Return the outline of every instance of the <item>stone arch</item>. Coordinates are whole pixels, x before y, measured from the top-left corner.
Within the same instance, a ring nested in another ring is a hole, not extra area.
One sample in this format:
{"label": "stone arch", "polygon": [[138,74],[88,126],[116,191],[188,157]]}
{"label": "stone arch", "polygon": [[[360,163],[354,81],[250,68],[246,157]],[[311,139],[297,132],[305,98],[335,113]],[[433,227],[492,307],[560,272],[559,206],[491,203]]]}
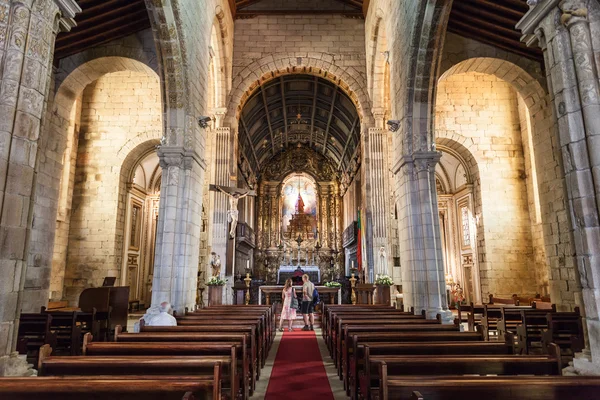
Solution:
{"label": "stone arch", "polygon": [[[151,30],[145,30],[124,38],[118,39],[110,42],[106,44],[95,47],[65,58],[60,61],[59,68],[56,74],[57,87],[62,85],[66,78],[68,77],[82,66],[92,61],[109,57],[114,57],[133,60],[145,65],[159,75],[159,67],[152,34]],[[85,75],[86,70],[79,70],[81,74]]]}
{"label": "stone arch", "polygon": [[146,5],[150,19],[155,40],[162,90],[164,116],[163,120],[164,136],[168,145],[183,145],[186,128],[194,125],[192,121],[188,121],[186,114],[191,114],[186,73],[187,58],[185,48],[185,39],[183,34],[179,1],[175,0],[164,0],[159,2],[150,0],[145,0]]}
{"label": "stone arch", "polygon": [[521,96],[529,108],[532,117],[542,108],[548,106],[547,97],[547,93],[540,83],[529,73],[519,66],[509,61],[501,59],[485,57],[477,57],[468,59],[460,62],[447,69],[439,78],[440,81],[452,75],[473,72],[475,72],[492,75],[510,84]]}
{"label": "stone arch", "polygon": [[224,108],[227,104],[227,94],[230,87],[231,79],[229,65],[229,59],[227,43],[228,34],[227,27],[225,23],[225,13],[221,7],[217,5],[216,13],[211,32],[211,47],[214,55],[213,59],[215,63],[215,69],[217,72],[213,78],[214,85],[215,101],[214,107],[209,107],[209,109],[214,108]]}
{"label": "stone arch", "polygon": [[[444,65],[445,71],[440,77],[439,82],[458,74],[476,73],[489,75],[509,85],[514,91],[516,96],[517,120],[521,126],[518,143],[514,137],[512,143],[524,153],[518,156],[523,164],[523,170],[511,169],[512,173],[518,175],[524,189],[525,206],[520,209],[528,209],[530,216],[514,216],[516,224],[531,231],[530,237],[525,239],[524,245],[529,246],[532,256],[528,259],[518,258],[531,275],[521,280],[529,282],[526,290],[534,290],[541,292],[548,281],[548,266],[552,264],[551,256],[545,254],[545,243],[552,239],[550,233],[542,231],[542,224],[549,225],[568,217],[564,211],[564,199],[561,191],[549,189],[563,186],[562,178],[546,173],[536,173],[536,171],[562,171],[560,152],[555,140],[556,134],[550,99],[545,88],[536,77],[524,69],[528,64],[523,62],[519,65],[505,59],[485,57],[468,58],[452,66]],[[437,132],[436,144],[440,142],[440,135],[469,147],[472,143],[470,138],[463,136],[455,130],[454,132]],[[533,219],[534,209],[539,204],[540,209],[546,209],[541,221]],[[473,153],[474,158],[483,162],[486,158],[486,152],[480,149]],[[494,252],[488,249],[489,253],[487,259],[480,258],[482,264],[491,261]],[[481,189],[475,192],[478,196],[485,197],[490,194],[481,193]],[[537,190],[546,192],[544,197],[538,195]],[[477,209],[477,214],[483,218],[483,212]],[[488,232],[493,228],[488,219]],[[477,230],[480,236],[481,220]],[[543,152],[543,156],[537,156],[537,152]],[[478,199],[476,204],[480,205],[482,201]],[[527,171],[531,167],[531,176]],[[482,286],[485,279],[482,274]],[[490,240],[490,248],[494,246]],[[488,275],[492,276],[491,270]]]}
{"label": "stone arch", "polygon": [[465,61],[481,58],[489,58],[504,61],[513,64],[528,73],[531,77],[539,82],[542,87],[546,88],[546,77],[539,62],[522,57],[514,53],[467,38],[449,32],[446,36],[446,40],[444,48],[444,53],[441,60],[440,75],[444,75],[449,70]]}
{"label": "stone arch", "polygon": [[[68,139],[78,134],[71,122],[75,105],[88,85],[105,75],[111,73],[126,71],[142,72],[154,77],[158,81],[158,76],[151,66],[150,53],[138,52],[135,59],[120,56],[100,57],[105,51],[92,51],[67,58],[65,64],[61,63],[61,68],[57,78],[57,87],[54,95],[49,104],[49,110],[40,147],[41,155],[37,174],[45,178],[37,180],[49,186],[51,192],[61,193],[61,181],[62,173],[65,167],[60,160],[64,157]],[[47,218],[49,223],[40,225],[55,237],[58,233],[57,216],[60,201],[58,197],[52,201],[50,209],[43,214],[53,215]],[[52,277],[61,275],[62,263],[53,263]],[[63,280],[51,283],[55,288],[57,296],[62,296]],[[48,247],[49,257],[53,258],[53,253],[57,250],[58,242],[53,242]],[[66,180],[62,185],[69,185],[65,190],[72,194],[73,188]],[[70,218],[64,220],[63,228],[69,230]],[[34,217],[39,219],[45,217],[35,212]],[[113,54],[119,54],[118,46],[114,47]],[[76,146],[73,151],[78,151]]]}
{"label": "stone arch", "polygon": [[384,118],[390,111],[390,105],[386,98],[386,92],[389,92],[389,55],[387,39],[387,32],[384,17],[384,12],[379,8],[376,13],[376,20],[367,41],[367,83],[374,114],[383,114]]}
{"label": "stone arch", "polygon": [[237,119],[246,101],[254,90],[258,88],[263,83],[280,76],[298,73],[316,75],[333,82],[346,92],[356,105],[363,124],[372,124],[373,120],[368,92],[363,78],[358,70],[353,67],[340,67],[335,64],[331,55],[323,53],[311,53],[311,57],[298,57],[285,53],[270,55],[255,61],[241,70],[234,80],[228,106],[227,123],[234,127],[237,123]]}
{"label": "stone arch", "polygon": [[[126,220],[128,185],[133,181],[133,177],[137,164],[145,157],[156,149],[160,142],[160,138],[147,138],[152,135],[139,135],[139,136],[127,142],[127,144],[120,149],[118,153],[118,159],[122,160],[118,187],[118,198],[116,214],[117,214],[115,232],[115,254],[119,255],[124,254],[125,248],[124,248]],[[119,277],[125,276],[123,271],[120,270]],[[126,283],[120,282],[124,285]]]}

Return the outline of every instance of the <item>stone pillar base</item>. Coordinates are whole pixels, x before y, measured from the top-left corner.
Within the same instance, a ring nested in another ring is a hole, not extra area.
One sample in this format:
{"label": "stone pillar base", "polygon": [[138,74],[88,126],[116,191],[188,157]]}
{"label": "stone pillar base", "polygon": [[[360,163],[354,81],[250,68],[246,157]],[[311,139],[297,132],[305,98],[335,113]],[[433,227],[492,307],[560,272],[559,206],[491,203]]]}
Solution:
{"label": "stone pillar base", "polygon": [[21,355],[16,352],[14,352],[9,355],[0,357],[0,376],[5,377],[18,377],[37,376],[37,370],[33,369],[33,365],[28,363],[26,360],[26,355]]}
{"label": "stone pillar base", "polygon": [[590,355],[585,353],[576,353],[573,361],[569,363],[569,367],[563,368],[563,375],[568,376],[600,376],[600,363],[596,362],[592,362]]}

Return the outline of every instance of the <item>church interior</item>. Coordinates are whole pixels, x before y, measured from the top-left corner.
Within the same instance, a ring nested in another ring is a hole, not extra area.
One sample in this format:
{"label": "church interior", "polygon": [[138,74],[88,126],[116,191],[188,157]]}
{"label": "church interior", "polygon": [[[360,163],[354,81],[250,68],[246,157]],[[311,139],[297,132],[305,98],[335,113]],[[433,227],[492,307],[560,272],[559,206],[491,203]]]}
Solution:
{"label": "church interior", "polygon": [[[191,399],[216,398],[415,399],[496,398],[553,399],[596,398],[600,385],[600,337],[600,1],[589,0],[0,0],[0,398],[70,399],[78,392],[116,400],[142,394],[148,398]],[[291,365],[318,365],[305,372],[314,385],[305,389]],[[156,326],[156,315],[171,314],[177,326]],[[305,301],[315,306],[314,321],[305,318]]]}

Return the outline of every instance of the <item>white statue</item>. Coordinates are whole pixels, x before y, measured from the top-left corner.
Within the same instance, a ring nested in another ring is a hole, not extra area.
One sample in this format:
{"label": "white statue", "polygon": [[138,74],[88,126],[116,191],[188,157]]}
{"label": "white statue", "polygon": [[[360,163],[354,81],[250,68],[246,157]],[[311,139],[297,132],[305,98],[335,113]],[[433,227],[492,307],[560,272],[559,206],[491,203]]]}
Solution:
{"label": "white statue", "polygon": [[230,193],[219,186],[216,186],[218,190],[228,196],[229,198],[230,207],[228,211],[228,218],[231,223],[230,233],[229,234],[231,239],[235,239],[236,228],[238,220],[239,214],[238,207],[238,203],[239,199],[243,198],[249,195],[250,191],[242,194],[235,192]]}
{"label": "white statue", "polygon": [[212,272],[212,276],[214,277],[218,277],[220,276],[221,268],[221,264],[220,255],[216,255],[213,251],[212,256],[211,264]]}
{"label": "white statue", "polygon": [[387,273],[386,260],[386,253],[385,246],[382,245],[379,250],[380,266],[380,271],[385,274]]}

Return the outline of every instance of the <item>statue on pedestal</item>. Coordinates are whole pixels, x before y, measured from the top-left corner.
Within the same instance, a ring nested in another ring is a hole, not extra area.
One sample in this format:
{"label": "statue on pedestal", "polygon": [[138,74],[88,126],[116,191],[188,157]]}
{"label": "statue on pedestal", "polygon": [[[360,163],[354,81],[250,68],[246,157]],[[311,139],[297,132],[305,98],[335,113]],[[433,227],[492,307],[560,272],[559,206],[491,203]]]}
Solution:
{"label": "statue on pedestal", "polygon": [[220,276],[221,268],[221,263],[220,256],[218,255],[214,252],[211,253],[212,258],[210,263],[212,270],[212,276],[214,277],[218,277]]}

